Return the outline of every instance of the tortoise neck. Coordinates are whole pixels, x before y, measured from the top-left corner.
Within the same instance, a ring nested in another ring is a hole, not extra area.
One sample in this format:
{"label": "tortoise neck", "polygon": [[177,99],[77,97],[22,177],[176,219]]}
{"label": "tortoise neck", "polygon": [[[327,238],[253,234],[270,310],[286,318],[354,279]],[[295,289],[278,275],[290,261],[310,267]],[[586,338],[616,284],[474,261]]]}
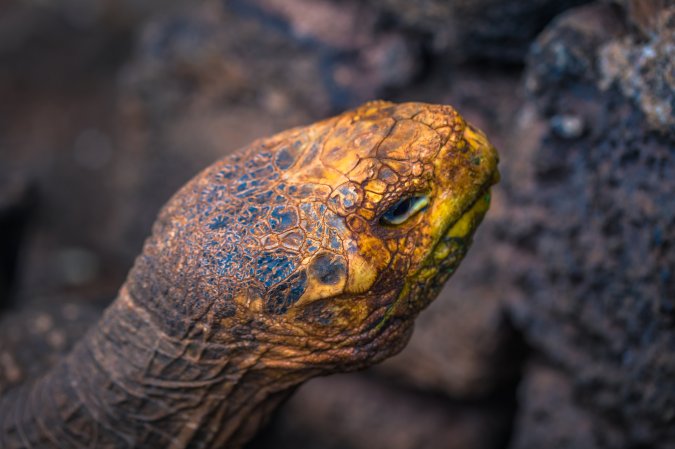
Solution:
{"label": "tortoise neck", "polygon": [[305,377],[296,373],[286,373],[264,369],[260,359],[266,350],[255,343],[232,340],[215,343],[202,339],[180,339],[164,334],[143,308],[135,304],[123,288],[121,294],[69,355],[38,381],[15,390],[0,400],[0,448],[44,447],[73,448],[87,447],[116,448],[165,447],[175,449],[190,447],[237,447],[247,441],[270,413]]}

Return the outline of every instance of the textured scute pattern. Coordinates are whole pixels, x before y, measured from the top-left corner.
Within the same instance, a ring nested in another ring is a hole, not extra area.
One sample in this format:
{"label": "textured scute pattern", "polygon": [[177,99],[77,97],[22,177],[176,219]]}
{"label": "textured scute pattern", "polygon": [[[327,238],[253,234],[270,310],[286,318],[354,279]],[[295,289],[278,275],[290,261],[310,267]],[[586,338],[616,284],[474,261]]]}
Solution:
{"label": "textured scute pattern", "polygon": [[[300,266],[304,258],[311,257],[321,251],[329,251],[341,254],[345,251],[342,240],[338,235],[344,235],[346,230],[343,220],[320,199],[327,191],[326,186],[306,186],[288,185],[281,177],[281,173],[294,163],[302,141],[296,140],[294,150],[282,144],[277,148],[265,149],[254,158],[243,163],[234,156],[215,171],[213,179],[202,193],[204,200],[197,209],[200,221],[208,223],[208,228],[214,231],[201,260],[202,268],[216,277],[233,279],[244,282],[267,297],[265,311],[281,314],[304,293],[307,275]],[[299,198],[316,198],[297,205]]]}
{"label": "textured scute pattern", "polygon": [[[477,143],[464,138],[465,121],[451,108],[410,103],[398,106],[375,102],[341,116],[304,128],[297,128],[254,143],[242,152],[231,155],[212,165],[180,191],[162,212],[144,254],[137,261],[138,268],[130,275],[131,295],[159,304],[163,298],[194,297],[205,299],[183,302],[190,310],[179,310],[171,306],[165,312],[176,315],[174,332],[189,331],[180,317],[214,314],[221,318],[232,316],[239,305],[273,315],[284,314],[312,288],[320,297],[335,296],[356,288],[357,264],[362,263],[379,285],[388,288],[387,279],[403,279],[416,261],[417,254],[438,238],[425,226],[410,226],[400,231],[380,229],[376,218],[408,192],[443,190],[443,182],[435,186],[435,162],[450,146],[458,148],[447,154],[447,182],[467,184],[467,202],[477,187],[488,180],[485,170],[491,163],[480,165],[480,155],[467,150]],[[450,263],[458,264],[466,248],[464,244]],[[167,272],[154,280],[147,277],[158,272]],[[462,199],[462,188],[453,193]],[[178,283],[166,281],[180,278]],[[416,291],[424,291],[420,283]]]}

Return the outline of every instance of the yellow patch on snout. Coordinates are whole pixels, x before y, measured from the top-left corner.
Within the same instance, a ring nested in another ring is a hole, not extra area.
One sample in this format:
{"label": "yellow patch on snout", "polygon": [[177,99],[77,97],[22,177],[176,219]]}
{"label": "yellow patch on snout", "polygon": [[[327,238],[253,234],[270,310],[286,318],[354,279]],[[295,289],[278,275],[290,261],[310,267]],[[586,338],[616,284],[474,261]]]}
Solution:
{"label": "yellow patch on snout", "polygon": [[489,192],[487,192],[479,198],[470,209],[466,211],[452,227],[447,234],[448,237],[455,238],[465,238],[474,231],[489,208],[490,204],[490,196]]}

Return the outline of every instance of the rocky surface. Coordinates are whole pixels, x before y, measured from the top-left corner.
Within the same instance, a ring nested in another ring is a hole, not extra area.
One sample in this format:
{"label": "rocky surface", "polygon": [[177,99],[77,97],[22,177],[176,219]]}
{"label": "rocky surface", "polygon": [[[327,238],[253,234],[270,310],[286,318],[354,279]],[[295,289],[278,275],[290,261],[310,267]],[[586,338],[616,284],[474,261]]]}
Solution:
{"label": "rocky surface", "polygon": [[380,8],[396,21],[429,35],[432,39],[433,49],[455,59],[472,59],[486,61],[498,61],[504,63],[521,63],[531,42],[550,20],[568,8],[588,2],[583,0],[566,0],[562,1],[534,0],[521,1],[517,0],[502,1],[498,0],[456,0],[452,1],[438,0],[426,0],[413,2],[402,0],[369,1],[375,8]]}
{"label": "rocky surface", "polygon": [[[641,44],[657,53],[642,61],[641,79],[634,70],[609,71],[606,58],[633,57],[636,51],[636,36],[622,27],[621,16],[599,28],[594,17],[612,18],[610,7],[600,5],[572,11],[556,22],[535,43],[527,72],[527,86],[536,112],[520,123],[520,134],[527,134],[536,121],[550,124],[532,149],[524,150],[530,170],[528,179],[511,180],[510,201],[530,217],[526,222],[506,220],[502,231],[515,250],[530,259],[514,277],[517,289],[512,290],[509,306],[514,321],[530,345],[555,367],[551,382],[565,385],[564,389],[542,389],[547,377],[536,369],[525,372],[525,386],[521,391],[525,417],[520,420],[515,448],[541,447],[546,437],[529,431],[539,426],[533,408],[549,416],[560,433],[576,434],[576,419],[584,416],[592,447],[671,447],[675,439],[674,327],[675,258],[670,250],[675,242],[675,208],[671,207],[675,186],[675,135],[672,127],[673,113],[657,117],[645,98],[657,98],[665,105],[675,101],[672,79],[657,68],[669,64],[675,29],[670,19],[675,10],[662,11],[650,40]],[[565,389],[569,408],[559,413],[557,395]],[[642,86],[640,95],[625,85]],[[567,419],[574,409],[579,409],[578,418]],[[542,397],[529,390],[549,391]],[[578,129],[569,122],[581,122]]]}
{"label": "rocky surface", "polygon": [[[651,13],[654,16],[641,21],[643,35],[628,35],[622,39],[609,42],[599,50],[600,77],[599,82],[600,88],[605,91],[613,87],[618,87],[623,95],[634,103],[645,116],[648,127],[666,133],[675,129],[675,105],[672,100],[675,95],[675,48],[673,44],[675,29],[675,13],[671,7],[669,10],[657,10]],[[647,16],[650,12],[642,12]]]}
{"label": "rocky surface", "polygon": [[[594,428],[598,425],[597,418],[579,406],[579,399],[575,394],[571,379],[559,370],[540,360],[536,360],[528,364],[526,368],[527,375],[520,385],[519,393],[522,400],[515,424],[516,431],[509,447],[514,448],[543,448],[552,449],[606,447],[594,437]],[[615,439],[619,436],[615,428],[610,428]],[[608,429],[603,421],[606,433]]]}

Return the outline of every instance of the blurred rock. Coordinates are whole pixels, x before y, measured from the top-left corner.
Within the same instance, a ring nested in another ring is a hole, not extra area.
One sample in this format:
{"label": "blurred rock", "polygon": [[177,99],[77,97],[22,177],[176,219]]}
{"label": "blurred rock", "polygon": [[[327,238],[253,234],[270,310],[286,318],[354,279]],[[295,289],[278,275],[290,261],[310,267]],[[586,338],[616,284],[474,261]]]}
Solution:
{"label": "blurred rock", "polygon": [[649,29],[646,24],[642,29],[648,32],[648,38],[646,42],[638,36],[628,36],[621,40],[615,40],[605,45],[599,52],[601,77],[598,83],[603,90],[618,85],[624,95],[635,103],[645,115],[649,126],[667,133],[675,131],[675,5],[656,15]]}
{"label": "blurred rock", "polygon": [[[530,44],[549,21],[562,11],[589,1],[575,0],[556,1],[546,0],[511,1],[485,0],[476,1],[454,0],[428,0],[411,2],[398,0],[368,1],[363,2],[353,1],[322,0],[317,2],[305,0],[263,0],[241,1],[232,2],[236,5],[256,5],[260,13],[281,19],[284,26],[300,38],[336,48],[358,50],[362,55],[364,48],[387,45],[376,43],[378,34],[400,35],[405,32],[405,42],[417,42],[413,55],[423,48],[423,53],[441,54],[453,61],[462,60],[492,61],[500,63],[517,64],[522,63]],[[350,90],[363,80],[355,76],[347,86]],[[385,59],[390,66],[396,61],[394,56]],[[400,63],[397,68],[388,72],[400,75]],[[369,59],[361,58],[367,66]],[[425,58],[425,54],[419,54],[419,58]],[[355,67],[363,64],[349,64]]]}
{"label": "blurred rock", "polygon": [[656,23],[659,21],[663,10],[670,5],[673,6],[673,0],[604,0],[609,2],[614,3],[620,6],[624,12],[627,23],[633,28],[631,32],[645,39],[650,37],[654,32]]}
{"label": "blurred rock", "polygon": [[10,82],[22,85],[40,83],[40,88],[49,87],[62,88],[76,77],[82,80],[99,76],[98,69],[110,62],[116,63],[126,55],[134,27],[148,15],[159,10],[166,12],[182,2],[182,0],[121,0],[63,0],[43,1],[5,0],[0,3],[0,84]]}
{"label": "blurred rock", "polygon": [[600,77],[597,61],[599,48],[604,44],[623,35],[626,30],[620,11],[607,4],[594,4],[568,11],[562,14],[553,21],[550,27],[546,28],[532,45],[527,58],[527,69],[525,73],[525,87],[539,109],[552,116],[551,110],[560,109],[572,101],[587,101],[587,92],[579,90],[574,92],[570,87],[574,84],[578,86],[594,85]]}
{"label": "blurred rock", "polygon": [[141,1],[124,6],[125,2],[66,0],[48,2],[9,0],[0,3],[0,140],[0,176],[9,173],[25,174],[33,183],[41,200],[34,212],[31,238],[25,241],[22,250],[22,271],[18,273],[15,304],[23,306],[75,284],[63,282],[59,270],[53,267],[54,255],[64,248],[84,247],[93,252],[104,268],[86,286],[89,296],[112,298],[131,261],[123,261],[121,269],[113,258],[111,249],[121,244],[106,244],[104,229],[115,211],[112,207],[115,188],[109,175],[118,152],[114,136],[114,80],[120,64],[128,54],[133,26],[146,12],[140,11],[145,6],[168,8],[168,2]]}
{"label": "blurred rock", "polygon": [[550,123],[551,130],[558,136],[565,139],[575,139],[581,137],[585,129],[585,125],[582,118],[578,116],[569,114],[564,114],[560,115],[556,115],[551,118]]}
{"label": "blurred rock", "polygon": [[[649,21],[642,19],[641,23],[651,23],[652,29],[641,28],[641,33],[629,33],[626,23],[631,16],[607,4],[597,4],[567,12],[555,20],[555,24],[546,30],[533,45],[528,60],[526,85],[542,109],[562,106],[553,104],[568,92],[577,97],[583,97],[585,92],[570,92],[569,86],[576,81],[594,85],[605,91],[613,87],[619,87],[624,97],[631,99],[644,113],[651,128],[666,132],[675,129],[673,100],[675,95],[675,48],[673,44],[675,29],[675,7],[664,8]],[[567,95],[564,101],[570,101]],[[648,36],[643,38],[642,32]]]}
{"label": "blurred rock", "polygon": [[181,0],[122,0],[57,0],[46,2],[42,1],[4,0],[0,6],[0,54],[24,48],[29,41],[44,38],[55,32],[57,28],[66,29],[90,29],[95,27],[128,28],[154,12],[175,6]]}
{"label": "blurred rock", "polygon": [[[632,53],[637,37],[622,25],[621,15],[609,5],[597,5],[569,12],[543,33],[529,59],[526,80],[532,104],[526,106],[513,136],[528,169],[519,172],[519,180],[510,179],[508,201],[513,213],[498,226],[498,232],[512,245],[512,258],[521,262],[510,266],[513,288],[504,291],[512,319],[536,353],[553,367],[551,375],[527,371],[521,398],[526,407],[520,411],[517,447],[561,447],[560,435],[576,435],[581,439],[569,441],[570,447],[588,447],[580,442],[592,437],[591,448],[672,447],[675,442],[675,302],[675,254],[670,250],[675,243],[675,208],[671,207],[675,188],[675,133],[662,131],[673,119],[672,111],[657,123],[631,90],[626,90],[620,82],[604,83],[607,72],[592,61],[600,61],[608,46],[621,46]],[[622,72],[624,82],[646,89],[661,100],[673,104],[675,96],[661,81],[669,76],[647,69]],[[551,118],[562,114],[582,117],[589,131],[576,139],[567,139],[549,125]],[[567,404],[561,412],[555,390],[543,398],[536,398],[546,384],[559,385]],[[669,40],[653,46],[654,50],[675,46],[675,35],[660,28],[655,38]],[[540,423],[530,415],[533,409],[548,416],[553,433],[539,432]],[[667,51],[650,60],[657,65],[669,64]],[[526,140],[537,127],[546,130],[539,140]],[[659,24],[668,23],[672,12],[663,10]],[[583,420],[587,435],[577,434]]]}
{"label": "blurred rock", "polygon": [[100,263],[96,254],[86,248],[72,247],[64,248],[57,252],[54,258],[55,262],[53,269],[65,285],[76,286],[84,285],[91,282],[99,276],[100,272]]}
{"label": "blurred rock", "polygon": [[38,308],[10,312],[0,316],[0,395],[14,386],[37,377],[41,375],[69,351],[73,345],[100,316],[101,309],[73,301],[71,296],[43,298],[38,301],[42,305]]}
{"label": "blurred rock", "polygon": [[222,107],[232,104],[250,104],[280,115],[291,113],[298,109],[320,115],[326,115],[375,97],[386,89],[408,83],[419,69],[414,39],[400,32],[381,29],[376,12],[354,1],[337,4],[327,0],[308,2],[304,0],[281,1],[275,0],[257,0],[250,2],[236,1],[226,4],[212,0],[180,12],[157,17],[146,26],[125,77],[127,89],[141,96],[152,113],[180,111],[185,107]]}
{"label": "blurred rock", "polygon": [[239,15],[219,2],[211,1],[175,14],[161,14],[145,25],[132,57],[123,74],[122,86],[125,100],[134,102],[151,126],[170,118],[199,110],[213,112],[232,106],[247,105],[266,110],[265,106],[278,115],[292,114],[296,107],[326,113],[330,96],[324,87],[316,55],[281,31],[256,17]]}
{"label": "blurred rock", "polygon": [[528,365],[525,376],[519,389],[519,410],[513,438],[509,447],[513,449],[541,449],[596,448],[601,443],[594,441],[593,430],[593,419],[588,412],[580,408],[577,404],[578,398],[574,397],[573,390],[569,377],[538,360]]}
{"label": "blurred rock", "polygon": [[385,0],[368,2],[374,7],[383,9],[393,19],[414,29],[432,35],[434,51],[445,53],[456,59],[490,60],[505,63],[522,63],[531,42],[550,20],[562,11],[587,2],[587,0],[566,0],[562,1],[540,0],[510,0],[506,1],[494,0],[425,0],[421,1]]}
{"label": "blurred rock", "polygon": [[423,67],[421,37],[396,28],[383,26],[381,14],[373,5],[353,0],[346,1],[324,0],[254,0],[233,2],[235,9],[267,21],[274,21],[293,40],[303,43],[304,47],[319,56],[323,67],[324,85],[331,94],[331,106],[335,109],[342,109],[379,96],[388,88],[399,87],[409,84]]}
{"label": "blurred rock", "polygon": [[503,446],[509,433],[508,406],[485,407],[481,404],[457,403],[429,395],[423,396],[390,386],[382,379],[371,378],[361,374],[351,374],[315,379],[302,386],[281,410],[269,429],[248,445],[246,449],[289,449],[293,448],[314,449],[443,449],[490,448]]}

